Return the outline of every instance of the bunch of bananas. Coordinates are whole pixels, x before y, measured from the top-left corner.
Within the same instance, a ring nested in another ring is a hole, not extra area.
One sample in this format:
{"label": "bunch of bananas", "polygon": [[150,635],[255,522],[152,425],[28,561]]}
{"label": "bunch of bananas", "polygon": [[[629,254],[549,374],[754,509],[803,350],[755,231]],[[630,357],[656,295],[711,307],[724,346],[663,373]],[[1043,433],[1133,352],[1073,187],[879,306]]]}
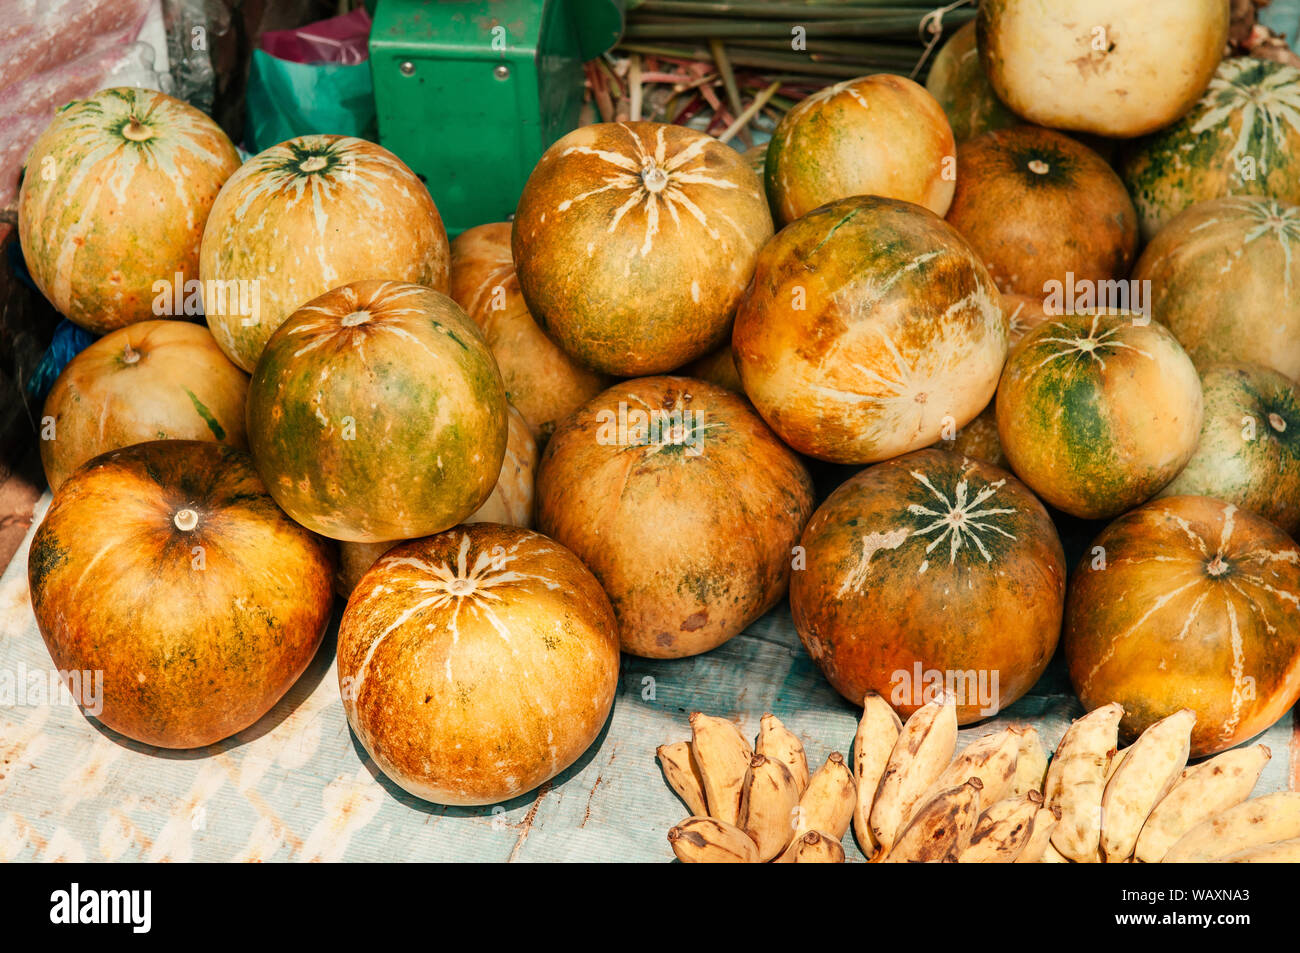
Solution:
{"label": "bunch of bananas", "polygon": [[803,745],[774,715],[764,714],[754,748],[731,721],[697,712],[690,717],[693,738],[657,749],[667,781],[693,813],[667,834],[675,854],[683,862],[844,862],[843,838],[851,824],[862,853],[874,862],[1300,862],[1300,793],[1277,793],[1247,801],[1271,754],[1264,744],[1230,750],[1188,769],[1193,712],[1184,709],[1151,726],[1127,749],[1116,747],[1122,708],[1117,703],[1094,710],[1070,725],[1050,762],[1034,727],[1009,727],[980,738],[956,755],[957,727],[955,699],[949,695],[925,704],[903,723],[882,696],[868,692],[855,740],[852,769],[837,751],[810,777]]}

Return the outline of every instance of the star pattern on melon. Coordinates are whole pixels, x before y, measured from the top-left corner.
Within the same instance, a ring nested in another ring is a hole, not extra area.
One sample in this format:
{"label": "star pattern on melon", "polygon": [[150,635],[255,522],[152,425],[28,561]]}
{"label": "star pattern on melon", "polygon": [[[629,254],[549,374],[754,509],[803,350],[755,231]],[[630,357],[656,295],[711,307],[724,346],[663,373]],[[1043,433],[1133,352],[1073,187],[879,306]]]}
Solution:
{"label": "star pattern on melon", "polygon": [[1261,147],[1258,159],[1261,171],[1267,173],[1269,150],[1285,151],[1288,131],[1300,133],[1300,71],[1286,65],[1270,73],[1257,84],[1249,85],[1238,82],[1241,73],[1258,68],[1257,61],[1230,59],[1224,61],[1210,82],[1199,104],[1206,111],[1191,127],[1191,132],[1198,136],[1216,127],[1228,124],[1234,115],[1240,114],[1240,129],[1230,154],[1233,159],[1239,159],[1249,154],[1249,145],[1258,132]]}
{"label": "star pattern on melon", "polygon": [[[1108,349],[1116,351],[1128,350],[1154,361],[1153,356],[1145,350],[1118,339],[1116,335],[1124,328],[1125,324],[1117,324],[1104,331],[1098,331],[1102,313],[1092,314],[1092,321],[1087,335],[1081,337],[1043,336],[1038,342],[1065,345],[1035,365],[1035,371],[1056,360],[1066,358],[1076,354],[1090,358],[1098,363],[1103,370],[1106,366],[1103,352]],[[1065,322],[1054,322],[1049,326],[1068,334],[1072,329]]]}
{"label": "star pattern on melon", "polygon": [[[447,561],[438,562],[412,556],[386,555],[376,564],[391,568],[406,567],[426,576],[408,584],[411,590],[423,595],[394,618],[372,641],[357,671],[354,697],[358,697],[373,658],[380,645],[395,631],[422,611],[453,608],[447,627],[454,647],[459,641],[459,618],[461,610],[481,616],[501,638],[513,655],[517,655],[509,629],[492,608],[505,603],[502,596],[495,588],[535,581],[551,591],[560,589],[560,584],[544,576],[509,568],[519,557],[519,546],[540,538],[539,534],[531,533],[508,547],[495,547],[491,550],[480,549],[471,566],[469,557],[472,539],[462,531],[454,567]],[[444,666],[448,681],[452,680],[451,655],[448,651]],[[532,556],[553,553],[554,548],[531,549]]]}
{"label": "star pattern on melon", "polygon": [[[632,209],[642,208],[645,218],[645,228],[639,254],[643,257],[651,253],[660,228],[661,216],[665,211],[677,227],[681,226],[683,213],[698,223],[712,239],[719,240],[722,236],[710,221],[708,214],[693,201],[684,186],[707,186],[727,190],[738,189],[737,183],[707,173],[702,163],[704,149],[713,141],[706,137],[694,139],[685,147],[669,155],[664,126],[656,129],[653,145],[649,147],[636,132],[623,123],[618,123],[628,134],[630,145],[625,152],[579,145],[567,147],[561,155],[588,155],[599,159],[617,170],[602,178],[602,185],[561,201],[557,207],[558,212],[566,212],[575,204],[607,192],[628,192],[627,198],[615,211],[607,230],[612,234]],[[744,229],[717,211],[740,235],[745,236]],[[588,248],[589,255],[595,251],[594,246]]]}
{"label": "star pattern on melon", "polygon": [[1242,199],[1235,203],[1255,222],[1247,229],[1242,243],[1248,245],[1263,237],[1271,237],[1279,243],[1284,257],[1284,285],[1286,295],[1290,295],[1293,259],[1292,242],[1300,243],[1300,208],[1283,205],[1276,200]]}
{"label": "star pattern on melon", "polygon": [[841,597],[848,591],[860,592],[868,574],[872,558],[878,551],[897,549],[911,539],[929,539],[917,574],[925,573],[930,565],[930,557],[947,542],[948,566],[954,566],[962,549],[974,549],[987,564],[994,560],[987,544],[988,538],[995,535],[1014,541],[1018,536],[996,524],[996,518],[1017,513],[1018,507],[998,506],[996,497],[1006,484],[1005,480],[989,481],[972,490],[972,481],[963,474],[949,494],[937,487],[926,474],[914,469],[908,474],[929,492],[931,500],[928,504],[912,503],[906,507],[909,514],[929,521],[913,529],[899,527],[891,531],[865,534],[861,537],[862,553],[857,566],[846,576],[837,593]]}

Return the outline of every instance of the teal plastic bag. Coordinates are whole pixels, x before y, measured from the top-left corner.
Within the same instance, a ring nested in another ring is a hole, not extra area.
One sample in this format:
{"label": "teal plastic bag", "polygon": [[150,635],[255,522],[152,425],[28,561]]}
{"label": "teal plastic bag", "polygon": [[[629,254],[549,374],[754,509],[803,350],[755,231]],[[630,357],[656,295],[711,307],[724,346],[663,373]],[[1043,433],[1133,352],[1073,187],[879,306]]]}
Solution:
{"label": "teal plastic bag", "polygon": [[366,41],[371,21],[363,8],[349,14],[293,31],[281,31],[263,36],[262,48],[253,50],[246,96],[245,141],[254,154],[289,138],[312,133],[356,136],[372,140],[378,139],[370,65],[366,56]]}

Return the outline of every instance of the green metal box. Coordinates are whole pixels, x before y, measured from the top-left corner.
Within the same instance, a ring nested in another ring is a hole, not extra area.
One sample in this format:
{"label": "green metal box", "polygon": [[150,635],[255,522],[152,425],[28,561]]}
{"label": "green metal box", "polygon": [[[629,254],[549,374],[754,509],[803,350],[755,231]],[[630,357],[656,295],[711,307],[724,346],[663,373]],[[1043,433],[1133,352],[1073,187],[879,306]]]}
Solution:
{"label": "green metal box", "polygon": [[622,3],[602,0],[378,0],[369,42],[380,142],[407,163],[427,184],[451,236],[477,224],[503,220],[514,212],[520,192],[535,163],[550,144],[577,126],[583,95],[583,61],[602,53],[617,40],[622,24]]}

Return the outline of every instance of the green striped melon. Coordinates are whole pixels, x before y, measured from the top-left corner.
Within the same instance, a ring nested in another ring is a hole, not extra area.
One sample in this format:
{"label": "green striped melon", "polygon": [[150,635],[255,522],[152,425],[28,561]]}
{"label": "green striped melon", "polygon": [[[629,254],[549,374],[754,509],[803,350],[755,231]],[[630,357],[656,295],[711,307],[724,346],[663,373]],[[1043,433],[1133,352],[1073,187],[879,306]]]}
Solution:
{"label": "green striped melon", "polygon": [[1180,211],[1199,202],[1230,195],[1247,194],[1265,196],[1300,204],[1300,70],[1288,65],[1249,57],[1235,57],[1222,61],[1203,96],[1189,113],[1165,129],[1132,142],[1121,159],[1119,170],[1138,210],[1142,239],[1147,242]]}
{"label": "green striped melon", "polygon": [[419,537],[455,526],[484,503],[497,481],[507,443],[507,407],[501,375],[479,329],[450,298],[421,285],[366,280],[335,289],[298,308],[270,338],[250,381],[247,416],[249,445],[259,472],[276,502],[294,519],[316,532],[343,541],[372,542]]}
{"label": "green striped melon", "polygon": [[1046,502],[1074,516],[1097,519],[1115,516],[1150,498],[1172,480],[1192,456],[1199,435],[1203,412],[1200,383],[1193,364],[1169,330],[1138,313],[1065,314],[1030,331],[1010,354],[999,385],[996,408],[999,439],[1014,472]]}
{"label": "green striped melon", "polygon": [[1300,389],[1294,381],[1269,368],[1247,365],[1218,365],[1202,373],[1205,417],[1197,449],[1183,471],[1159,495],[1209,495],[1255,512],[1292,534],[1300,527]]}

